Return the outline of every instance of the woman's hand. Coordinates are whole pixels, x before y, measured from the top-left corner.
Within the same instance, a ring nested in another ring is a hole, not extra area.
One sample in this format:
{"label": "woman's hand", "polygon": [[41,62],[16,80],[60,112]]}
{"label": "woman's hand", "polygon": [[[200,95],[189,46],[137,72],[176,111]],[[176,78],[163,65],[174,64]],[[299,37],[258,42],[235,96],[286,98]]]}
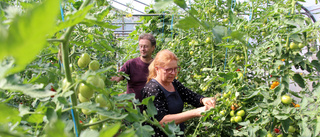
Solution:
{"label": "woman's hand", "polygon": [[216,102],[215,98],[213,97],[205,97],[207,98],[202,98],[202,102],[204,106],[205,105],[207,107],[211,108],[211,107],[215,108]]}

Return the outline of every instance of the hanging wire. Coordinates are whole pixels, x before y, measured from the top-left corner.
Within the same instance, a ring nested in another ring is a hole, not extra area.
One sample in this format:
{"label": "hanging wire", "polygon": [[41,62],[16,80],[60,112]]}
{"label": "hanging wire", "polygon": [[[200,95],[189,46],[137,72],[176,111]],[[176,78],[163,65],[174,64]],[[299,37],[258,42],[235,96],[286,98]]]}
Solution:
{"label": "hanging wire", "polygon": [[171,27],[170,25],[171,35],[172,40],[173,38],[173,26],[174,14],[172,14]]}
{"label": "hanging wire", "polygon": [[[79,137],[78,132],[77,126],[76,123],[73,109],[71,109],[71,113],[74,124],[76,135],[76,137]],[[60,8],[62,21],[64,21],[64,16],[63,9],[60,3]],[[62,67],[63,67],[63,62],[62,64],[59,58],[59,62]],[[71,103],[71,99],[70,97],[70,101]]]}
{"label": "hanging wire", "polygon": [[162,42],[164,42],[164,32],[165,22],[164,24],[165,14],[163,10],[163,22],[162,35]]}
{"label": "hanging wire", "polygon": [[[226,50],[224,64],[224,69],[222,70],[225,70],[226,64],[228,53],[228,49],[226,46]],[[236,0],[231,0],[231,9],[230,9],[233,13],[234,9],[235,6]],[[229,21],[229,26],[231,23],[229,19]],[[230,27],[228,27],[228,32],[230,29]],[[227,39],[227,42],[229,42],[229,39]],[[220,91],[223,92],[223,90]]]}

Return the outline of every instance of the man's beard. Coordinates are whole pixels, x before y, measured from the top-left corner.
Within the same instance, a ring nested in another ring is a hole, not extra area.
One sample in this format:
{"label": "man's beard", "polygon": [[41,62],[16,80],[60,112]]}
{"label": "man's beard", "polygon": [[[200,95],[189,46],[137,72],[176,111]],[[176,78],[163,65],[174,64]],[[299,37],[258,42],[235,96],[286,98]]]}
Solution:
{"label": "man's beard", "polygon": [[149,55],[143,55],[140,57],[145,58],[149,57],[147,56]]}

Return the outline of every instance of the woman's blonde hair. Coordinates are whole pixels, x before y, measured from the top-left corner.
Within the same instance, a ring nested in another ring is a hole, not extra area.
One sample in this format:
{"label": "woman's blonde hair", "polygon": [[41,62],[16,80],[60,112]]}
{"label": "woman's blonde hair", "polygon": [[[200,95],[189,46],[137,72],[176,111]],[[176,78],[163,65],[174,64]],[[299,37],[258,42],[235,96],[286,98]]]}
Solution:
{"label": "woman's blonde hair", "polygon": [[149,66],[148,68],[149,70],[149,74],[147,78],[147,83],[152,79],[156,77],[157,75],[155,67],[162,67],[169,63],[170,61],[174,60],[178,62],[178,59],[176,55],[172,52],[166,49],[159,51],[156,55],[156,56]]}

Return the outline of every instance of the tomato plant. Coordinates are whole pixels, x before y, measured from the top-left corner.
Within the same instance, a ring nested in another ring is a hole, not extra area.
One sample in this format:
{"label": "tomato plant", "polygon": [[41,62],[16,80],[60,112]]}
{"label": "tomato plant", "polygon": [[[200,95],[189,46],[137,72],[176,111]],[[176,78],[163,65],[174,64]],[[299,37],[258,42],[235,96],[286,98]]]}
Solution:
{"label": "tomato plant", "polygon": [[[209,97],[221,92],[222,96],[218,98],[216,108],[205,112],[203,117],[186,121],[185,135],[202,136],[276,136],[319,136],[319,132],[316,128],[320,120],[318,104],[320,99],[318,78],[319,66],[318,36],[319,32],[319,25],[303,14],[299,14],[303,9],[299,2],[289,0],[265,1],[238,1],[234,4],[231,0],[203,1],[195,1],[183,4],[184,0],[173,1],[177,6],[173,6],[171,1],[164,1],[146,9],[147,14],[164,13],[159,16],[145,16],[140,18],[141,23],[126,39],[113,36],[113,30],[118,28],[110,23],[113,19],[122,18],[124,13],[114,11],[108,1],[60,1],[48,0],[44,1],[5,1],[1,2],[1,15],[0,52],[0,93],[1,97],[0,108],[5,111],[0,112],[5,119],[0,123],[2,128],[1,136],[55,136],[58,130],[60,136],[70,136],[93,133],[103,136],[108,133],[108,136],[122,135],[141,136],[152,136],[152,127],[141,123],[148,123],[163,129],[170,136],[175,136],[176,130],[174,123],[164,128],[152,120],[155,111],[151,109],[141,114],[137,108],[140,104],[151,105],[153,100],[149,98],[142,102],[137,102],[131,94],[121,95],[126,89],[126,81],[115,84],[109,81],[110,77],[118,74],[119,63],[124,62],[139,55],[137,40],[140,34],[146,32],[153,33],[157,40],[157,47],[155,52],[165,48],[174,52],[180,60],[181,71],[177,77],[185,86],[198,93]],[[101,124],[106,127],[102,129],[98,128],[93,131],[87,128]],[[65,20],[61,17],[60,6],[65,16]],[[98,121],[88,124],[91,119]],[[164,5],[172,5],[163,10]],[[186,111],[194,107],[186,106]],[[20,10],[11,10],[10,6]],[[79,120],[85,123],[80,126]],[[126,13],[128,18],[133,15]],[[284,100],[282,95],[288,95]],[[52,85],[55,92],[50,90]]]}

